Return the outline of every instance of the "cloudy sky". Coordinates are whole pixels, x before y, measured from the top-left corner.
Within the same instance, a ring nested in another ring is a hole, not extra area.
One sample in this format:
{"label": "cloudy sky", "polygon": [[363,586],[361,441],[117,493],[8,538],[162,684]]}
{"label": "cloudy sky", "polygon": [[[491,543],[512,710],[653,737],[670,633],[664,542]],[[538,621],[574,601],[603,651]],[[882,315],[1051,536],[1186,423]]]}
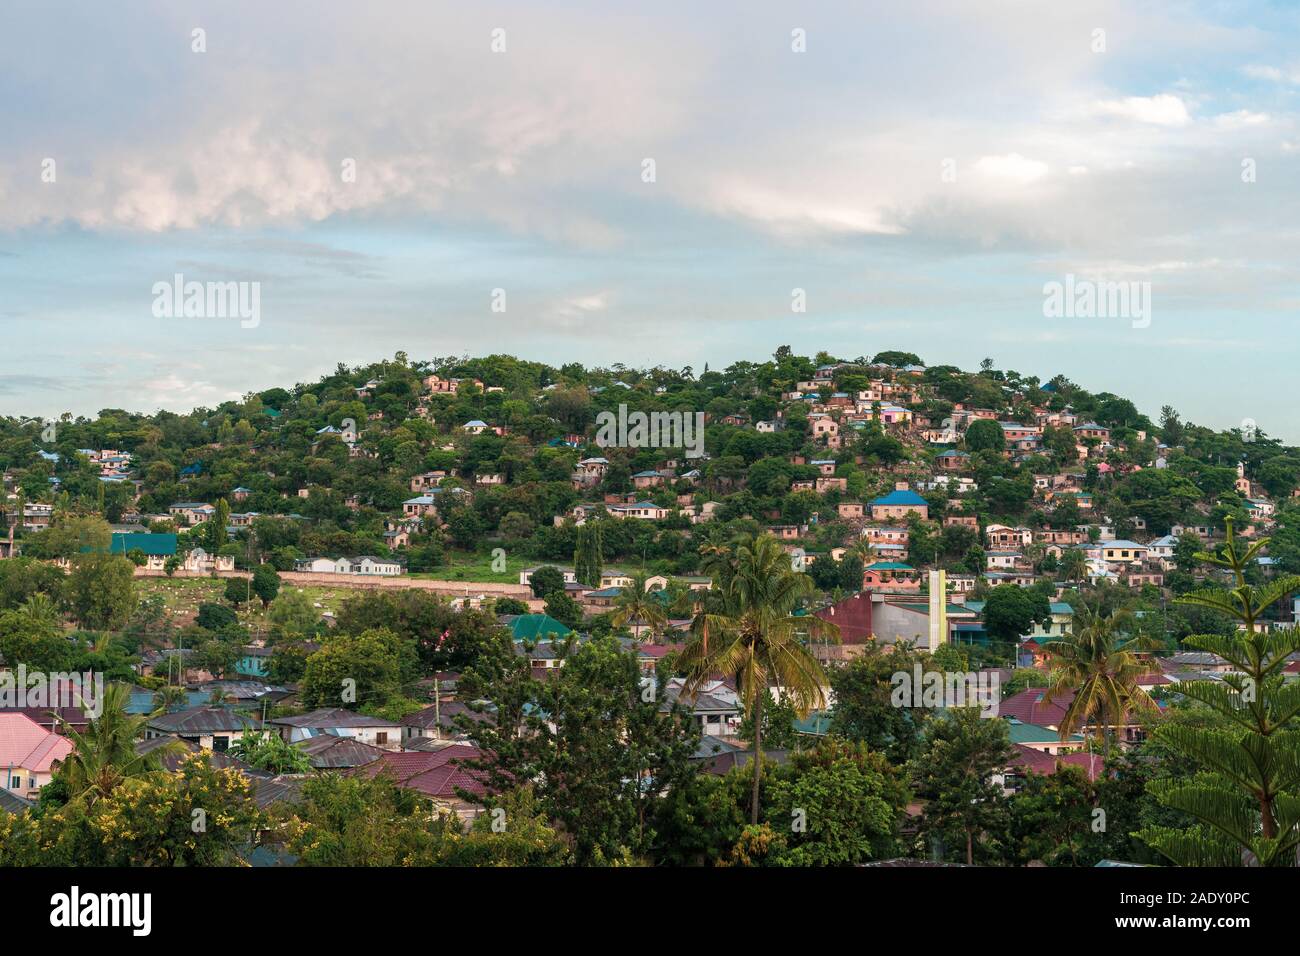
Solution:
{"label": "cloudy sky", "polygon": [[[113,3],[9,0],[0,52],[0,413],[48,416],[110,407],[187,409],[405,351],[415,358],[503,351],[550,362],[711,367],[768,356],[779,344],[851,357],[887,349],[916,351],[930,364],[995,365],[1131,396],[1151,415],[1170,403],[1194,421],[1226,428],[1252,417],[1267,432],[1300,442],[1293,378],[1300,288],[1300,12],[1290,3],[1165,3],[1159,11],[1122,3],[756,2],[626,4],[312,0]],[[187,281],[260,283],[259,319],[156,316],[154,286],[180,273]],[[1150,283],[1150,322],[1122,316],[1044,316],[1044,283],[1074,280]],[[806,312],[792,311],[794,289],[804,290]],[[495,289],[505,290],[505,312],[492,310]]]}

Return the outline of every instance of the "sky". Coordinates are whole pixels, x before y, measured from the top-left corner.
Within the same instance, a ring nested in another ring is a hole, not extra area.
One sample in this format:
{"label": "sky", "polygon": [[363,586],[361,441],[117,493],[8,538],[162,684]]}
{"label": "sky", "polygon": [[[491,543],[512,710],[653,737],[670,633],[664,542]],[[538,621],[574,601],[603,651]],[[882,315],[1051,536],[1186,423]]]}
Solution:
{"label": "sky", "polygon": [[[1264,432],[1300,444],[1293,381],[1300,286],[1300,5],[1281,3],[762,2],[750,0],[653,4],[294,0],[68,2],[8,0],[0,55],[0,414],[49,417],[108,409],[184,411],[406,352],[414,359],[503,352],[554,364],[719,367],[768,358],[779,345],[848,358],[896,349],[973,370],[987,356],[999,367],[1127,396],[1154,418],[1167,403],[1188,420],[1225,429],[1253,419]],[[166,314],[157,285],[182,281],[257,288],[258,316]],[[1047,284],[1126,283],[1145,312],[1048,314]]]}

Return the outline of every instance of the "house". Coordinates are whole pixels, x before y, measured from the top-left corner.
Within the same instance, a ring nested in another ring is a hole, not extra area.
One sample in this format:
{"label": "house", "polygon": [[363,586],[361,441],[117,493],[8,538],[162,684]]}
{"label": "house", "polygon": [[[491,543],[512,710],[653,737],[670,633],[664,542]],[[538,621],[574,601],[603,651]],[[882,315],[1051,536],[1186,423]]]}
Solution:
{"label": "house", "polygon": [[337,736],[329,734],[323,734],[298,741],[293,745],[309,757],[312,767],[319,770],[331,770],[344,769],[367,765],[380,758],[386,751],[349,736]]}
{"label": "house", "polygon": [[648,501],[641,501],[633,504],[617,505],[610,506],[607,510],[611,517],[618,518],[631,518],[639,520],[661,520],[668,517],[671,512],[670,509]]}
{"label": "house", "polygon": [[409,485],[411,492],[422,492],[438,487],[440,481],[448,476],[445,470],[435,470],[414,475],[410,479]]}
{"label": "house", "polygon": [[342,708],[321,708],[301,716],[272,718],[267,722],[287,743],[295,743],[323,735],[352,738],[368,745],[382,749],[396,749],[400,744],[402,734],[400,725],[396,722],[362,714]]}
{"label": "house", "polygon": [[1102,559],[1109,563],[1116,563],[1129,564],[1144,561],[1147,556],[1148,547],[1129,540],[1119,539],[1101,543]]}
{"label": "house", "polygon": [[51,782],[55,769],[73,751],[73,744],[67,737],[48,730],[22,712],[0,712],[0,779],[3,783],[3,791],[21,798],[33,800],[38,798],[40,788]]}
{"label": "house", "polygon": [[897,518],[903,518],[915,512],[922,520],[928,518],[928,501],[915,492],[903,489],[898,489],[870,502],[872,520],[885,520]]}
{"label": "house", "polygon": [[597,484],[602,480],[609,467],[609,461],[603,457],[592,457],[583,459],[578,462],[572,479],[575,485],[592,485]]}
{"label": "house", "polygon": [[739,697],[735,691],[721,680],[706,681],[696,692],[689,694],[684,692],[684,679],[672,678],[665,684],[660,709],[663,713],[670,711],[674,704],[679,704],[699,723],[702,735],[710,735],[722,737],[734,737],[739,730],[742,710]]}
{"label": "house", "polygon": [[840,502],[837,506],[837,514],[839,518],[849,520],[861,519],[865,517],[865,506],[860,502]]}
{"label": "house", "polygon": [[420,710],[406,715],[401,719],[403,749],[411,749],[412,742],[420,739],[443,740],[462,739],[464,734],[457,726],[457,719],[463,717],[477,723],[491,720],[495,708],[486,702],[479,702],[482,709],[477,711],[461,701],[441,701],[436,705],[431,705]]}
{"label": "house", "polygon": [[967,452],[950,449],[941,453],[935,457],[935,465],[940,469],[947,471],[956,471],[965,469],[969,466],[970,456]]}
{"label": "house", "polygon": [[193,526],[209,520],[215,513],[216,509],[212,506],[204,503],[194,502],[178,502],[169,506],[168,513],[184,522],[185,526]]}
{"label": "house", "polygon": [[203,749],[224,753],[232,743],[248,733],[258,733],[258,721],[250,714],[226,707],[214,706],[200,706],[150,718],[145,727],[145,739],[163,736],[173,736],[196,744]]}
{"label": "house", "polygon": [[462,430],[470,434],[475,435],[481,434],[489,428],[488,424],[484,421],[475,419],[467,422],[462,426]]}
{"label": "house", "polygon": [[1023,722],[1014,718],[1005,718],[1009,726],[1009,736],[1012,744],[1026,747],[1050,755],[1062,754],[1081,749],[1086,741],[1081,734],[1073,734],[1065,741],[1061,741],[1059,731]]}
{"label": "house", "polygon": [[641,489],[658,487],[664,484],[666,480],[665,476],[655,471],[642,471],[631,476],[634,488]]}
{"label": "house", "polygon": [[571,629],[559,621],[544,613],[517,615],[505,615],[500,618],[510,629],[512,640],[516,642],[532,642],[565,637],[571,633]]}
{"label": "house", "polygon": [[442,378],[435,374],[426,377],[423,381],[425,389],[435,394],[443,394],[456,395],[461,385],[472,384],[482,390],[484,386],[479,379]]}
{"label": "house", "polygon": [[479,750],[467,744],[454,744],[431,751],[384,752],[378,760],[348,772],[372,778],[380,774],[388,776],[401,788],[416,791],[432,800],[437,808],[453,811],[465,822],[481,813],[481,808],[460,796],[461,791],[477,795],[487,793],[487,786],[479,776],[461,766],[463,762],[478,759],[481,755]]}
{"label": "house", "polygon": [[295,562],[295,571],[306,573],[333,574],[363,576],[398,576],[404,572],[400,563],[393,559],[387,559],[370,556],[332,558],[324,557],[299,560]]}
{"label": "house", "polygon": [[[999,717],[1014,718],[1024,723],[1043,727],[1059,733],[1069,706],[1073,699],[1073,691],[1063,689],[1050,702],[1046,700],[1046,688],[1028,688],[1001,701],[999,707]],[[1142,719],[1130,713],[1123,725],[1116,728],[1118,738],[1123,745],[1139,742],[1146,737],[1141,725]]]}
{"label": "house", "polygon": [[165,533],[114,532],[110,539],[110,554],[128,556],[135,552],[141,552],[146,558],[143,566],[151,570],[163,570],[167,559],[177,553],[177,535]]}
{"label": "house", "polygon": [[1101,441],[1109,441],[1110,435],[1110,430],[1103,426],[1094,422],[1088,422],[1074,427],[1072,431],[1076,439],[1093,439]]}
{"label": "house", "polygon": [[879,561],[868,565],[863,572],[863,589],[870,589],[880,591],[899,591],[912,592],[919,591],[921,584],[920,574],[916,569],[907,564],[900,562]]}
{"label": "house", "polygon": [[1019,527],[1010,527],[998,524],[993,524],[986,527],[985,535],[987,544],[992,548],[1005,549],[1016,549],[1025,547],[1031,544],[1033,540],[1033,533],[1029,528]]}

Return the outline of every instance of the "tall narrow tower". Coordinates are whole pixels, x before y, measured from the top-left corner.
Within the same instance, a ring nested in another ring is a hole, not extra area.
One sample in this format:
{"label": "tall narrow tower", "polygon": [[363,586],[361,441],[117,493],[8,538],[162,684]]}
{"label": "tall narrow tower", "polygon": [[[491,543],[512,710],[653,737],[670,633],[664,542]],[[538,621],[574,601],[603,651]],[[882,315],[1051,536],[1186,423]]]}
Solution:
{"label": "tall narrow tower", "polygon": [[933,654],[943,642],[947,642],[946,593],[946,572],[942,570],[931,570],[929,574],[929,617],[928,650]]}

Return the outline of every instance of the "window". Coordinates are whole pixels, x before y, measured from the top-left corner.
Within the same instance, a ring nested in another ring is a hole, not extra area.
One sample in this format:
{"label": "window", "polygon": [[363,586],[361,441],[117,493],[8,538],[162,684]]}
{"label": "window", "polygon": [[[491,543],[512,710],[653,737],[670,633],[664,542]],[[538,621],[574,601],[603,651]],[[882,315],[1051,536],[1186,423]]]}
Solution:
{"label": "window", "polygon": [[226,752],[229,746],[230,738],[227,736],[214,736],[212,749],[216,752],[222,753]]}
{"label": "window", "polygon": [[388,741],[388,736],[387,732],[378,732],[376,735],[376,743],[381,746],[386,745]]}

